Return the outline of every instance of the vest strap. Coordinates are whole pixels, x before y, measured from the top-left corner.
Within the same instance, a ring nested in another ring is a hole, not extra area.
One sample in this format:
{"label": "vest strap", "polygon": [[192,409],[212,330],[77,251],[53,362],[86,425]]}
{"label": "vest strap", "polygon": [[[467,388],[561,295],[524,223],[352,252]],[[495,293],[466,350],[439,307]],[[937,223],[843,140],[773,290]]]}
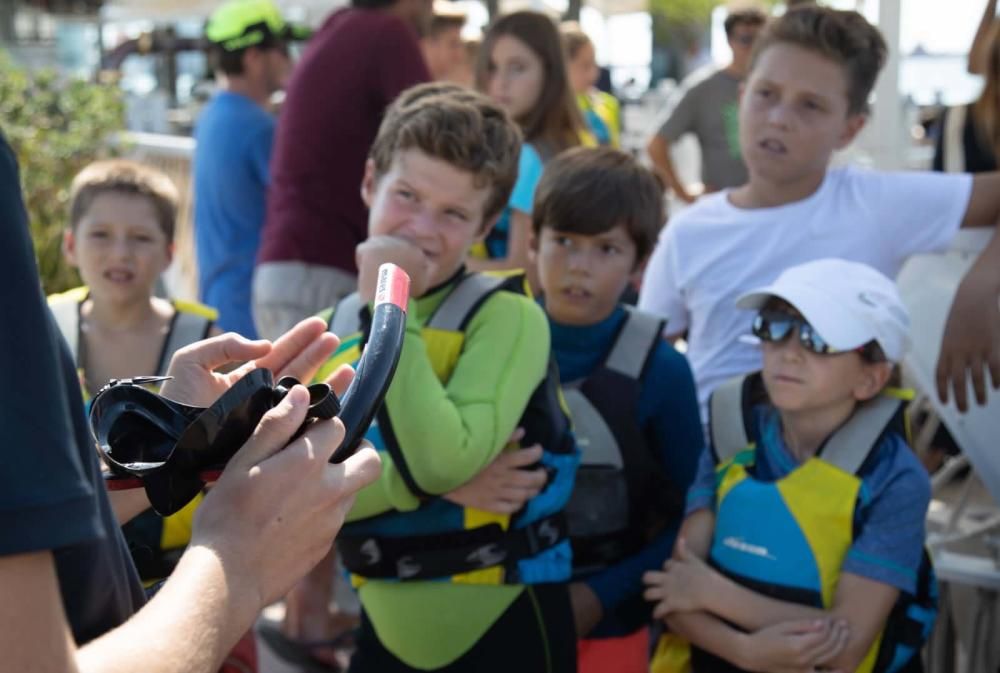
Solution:
{"label": "vest strap", "polygon": [[632,379],[639,379],[651,353],[660,339],[665,322],[661,319],[627,306],[627,318],[606,361],[605,366]]}
{"label": "vest strap", "polygon": [[346,295],[337,305],[327,330],[342,338],[360,331],[361,327],[360,312],[364,306],[357,292]]}
{"label": "vest strap", "polygon": [[173,356],[179,349],[206,338],[215,322],[204,316],[189,312],[184,312],[175,306],[175,313],[160,359],[156,375],[160,376],[165,375]]}
{"label": "vest strap", "polygon": [[723,463],[735,457],[737,453],[747,448],[751,442],[744,420],[743,404],[746,376],[739,376],[726,381],[714,390],[709,401],[709,426],[711,445],[718,463]]}
{"label": "vest strap", "polygon": [[559,544],[567,537],[567,524],[561,512],[518,529],[505,531],[496,523],[473,529],[428,535],[400,537],[338,537],[337,545],[344,567],[349,571],[363,577],[373,579],[425,580],[446,578],[455,575],[500,566],[506,567],[508,573],[516,572],[516,561],[532,557]]}
{"label": "vest strap", "polygon": [[[850,474],[856,474],[863,465],[880,437],[893,422],[905,402],[883,394],[858,407],[849,419],[828,438],[818,453],[818,457]],[[720,386],[712,393],[709,404],[710,410],[709,426],[711,443],[718,463],[724,463],[749,446],[751,439],[746,416],[748,388],[756,375],[734,377]]]}
{"label": "vest strap", "polygon": [[624,466],[622,451],[616,438],[601,413],[577,386],[564,386],[563,395],[569,409],[578,446],[582,455],[582,465],[597,465],[621,470]]}
{"label": "vest strap", "polygon": [[82,302],[67,298],[51,302],[49,305],[58,327],[69,347],[75,366],[79,357],[79,339],[80,307]]}
{"label": "vest strap", "polygon": [[443,301],[427,322],[427,327],[445,331],[462,331],[467,323],[481,303],[487,299],[493,292],[501,288],[506,278],[477,273],[472,273],[461,279],[458,284]]}
{"label": "vest strap", "polygon": [[855,474],[859,471],[880,437],[890,425],[902,406],[900,401],[883,395],[879,396],[858,407],[849,420],[830,437],[819,453],[820,458],[850,474]]}
{"label": "vest strap", "polygon": [[[175,304],[175,314],[171,321],[168,334],[159,358],[156,375],[160,376],[164,375],[174,354],[180,349],[207,337],[215,320],[201,314],[183,310]],[[75,364],[79,362],[79,339],[80,309],[87,293],[71,294],[65,298],[53,301],[49,305],[58,327],[68,344]]]}

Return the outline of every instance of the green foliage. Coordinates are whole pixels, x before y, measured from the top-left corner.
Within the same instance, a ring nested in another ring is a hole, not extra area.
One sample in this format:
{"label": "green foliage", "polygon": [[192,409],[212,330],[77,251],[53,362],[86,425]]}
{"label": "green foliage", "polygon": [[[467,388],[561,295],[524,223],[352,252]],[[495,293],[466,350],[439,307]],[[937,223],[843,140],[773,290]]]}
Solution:
{"label": "green foliage", "polygon": [[778,0],[745,0],[741,2],[727,2],[723,0],[649,0],[650,11],[654,18],[654,39],[658,44],[669,45],[682,49],[690,48],[709,25],[713,10],[718,6],[724,4],[740,8],[754,6],[768,11],[778,4]]}
{"label": "green foliage", "polygon": [[94,159],[110,154],[107,142],[110,133],[123,129],[124,109],[121,93],[116,87],[99,85],[80,80],[62,78],[51,70],[29,72],[19,68],[0,50],[0,128],[7,137],[19,160],[26,206],[43,286],[47,293],[59,292],[80,283],[77,274],[62,261],[60,242],[67,221],[69,186],[75,174]]}
{"label": "green foliage", "polygon": [[669,24],[692,26],[704,26],[708,24],[715,7],[721,4],[721,0],[649,0],[650,11],[660,14]]}

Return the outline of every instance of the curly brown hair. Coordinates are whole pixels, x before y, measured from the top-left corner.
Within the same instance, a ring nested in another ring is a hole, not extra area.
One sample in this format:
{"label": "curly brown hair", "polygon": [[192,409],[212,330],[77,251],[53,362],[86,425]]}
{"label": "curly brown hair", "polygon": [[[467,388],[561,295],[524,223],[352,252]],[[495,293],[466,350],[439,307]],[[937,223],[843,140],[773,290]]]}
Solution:
{"label": "curly brown hair", "polygon": [[863,114],[868,112],[868,99],[887,57],[887,46],[879,30],[856,11],[836,10],[816,5],[803,5],[793,9],[767,24],[756,41],[752,58],[751,73],[763,51],[776,44],[786,43],[817,53],[843,67],[848,81],[848,114]]}
{"label": "curly brown hair", "polygon": [[517,177],[522,136],[517,124],[497,105],[484,95],[459,85],[442,82],[434,82],[416,86],[404,91],[388,109],[368,157],[374,162],[376,176],[381,177],[390,170],[393,160],[399,153],[409,149],[417,149],[429,156],[446,162],[461,170],[473,173],[477,186],[490,186],[492,191],[485,207],[484,226],[500,213],[508,201]]}
{"label": "curly brown hair", "polygon": [[166,174],[154,168],[134,161],[122,159],[95,161],[81,170],[73,179],[70,190],[69,211],[70,228],[75,229],[99,194],[110,193],[138,196],[148,199],[155,211],[159,225],[169,242],[173,241],[177,216],[179,194],[174,184]]}

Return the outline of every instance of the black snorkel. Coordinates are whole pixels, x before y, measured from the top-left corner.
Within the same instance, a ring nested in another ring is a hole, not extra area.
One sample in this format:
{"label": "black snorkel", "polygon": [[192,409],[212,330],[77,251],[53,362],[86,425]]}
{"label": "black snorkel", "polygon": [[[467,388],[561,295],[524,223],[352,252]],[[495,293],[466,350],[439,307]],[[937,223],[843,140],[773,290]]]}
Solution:
{"label": "black snorkel", "polygon": [[[164,517],[181,509],[222,472],[229,459],[249,439],[264,414],[278,403],[298,381],[286,376],[274,384],[271,371],[257,368],[240,379],[209,408],[194,407],[171,401],[142,387],[147,384],[162,381],[163,377],[144,377],[111,381],[94,397],[89,418],[102,458],[110,470],[105,481],[110,490],[144,487],[154,509]],[[296,435],[301,434],[309,423],[339,417],[347,430],[343,442],[330,459],[332,463],[342,462],[355,452],[383,400],[397,366],[402,347],[410,280],[402,268],[386,263],[380,269],[370,335],[351,384],[340,400],[326,383],[309,385],[310,405],[305,422]]]}

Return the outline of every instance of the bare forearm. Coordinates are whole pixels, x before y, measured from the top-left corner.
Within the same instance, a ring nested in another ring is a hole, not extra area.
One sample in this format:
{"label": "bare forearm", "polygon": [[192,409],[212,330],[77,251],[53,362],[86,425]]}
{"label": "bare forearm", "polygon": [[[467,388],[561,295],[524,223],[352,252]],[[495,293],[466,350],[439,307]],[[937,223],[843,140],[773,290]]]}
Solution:
{"label": "bare forearm", "polygon": [[846,624],[849,633],[846,645],[833,660],[822,662],[839,670],[854,670],[861,663],[878,634],[882,629],[899,592],[890,586],[845,573],[841,578],[832,608],[828,611],[808,606],[776,600],[753,592],[724,577],[714,584],[709,594],[708,612],[749,632],[755,632],[783,622],[824,619],[836,619]]}
{"label": "bare forearm", "polygon": [[139,663],[146,673],[210,673],[218,669],[225,655],[251,626],[259,608],[259,597],[244,588],[237,578],[229,575],[218,555],[205,547],[191,547],[185,554],[171,578],[149,604],[125,624],[83,647],[77,654],[77,662],[81,671],[88,673],[132,673]]}
{"label": "bare forearm", "polygon": [[671,158],[669,143],[658,134],[648,144],[647,151],[656,170],[667,187],[672,190],[681,198],[687,200],[690,196],[678,177]]}
{"label": "bare forearm", "polygon": [[531,227],[531,214],[511,208],[509,222],[507,253],[506,257],[495,259],[487,259],[469,258],[467,265],[471,270],[480,272],[516,269],[526,269],[529,265],[528,252]]}
{"label": "bare forearm", "polygon": [[743,659],[743,654],[746,650],[745,635],[714,616],[705,612],[688,612],[671,614],[665,621],[672,632],[682,637],[691,643],[728,661],[739,668],[748,668],[748,663]]}
{"label": "bare forearm", "polygon": [[815,618],[826,618],[831,616],[823,610],[799,604],[776,600],[754,592],[721,575],[715,574],[711,591],[705,592],[709,599],[708,612],[732,623],[749,632],[786,621]]}
{"label": "bare forearm", "polygon": [[1000,290],[1000,236],[995,230],[990,240],[979,256],[970,271],[980,275],[985,279],[989,279],[993,285],[992,290]]}
{"label": "bare forearm", "polygon": [[150,503],[144,489],[115,490],[108,491],[109,500],[115,513],[116,519],[119,525],[124,525],[149,508]]}

